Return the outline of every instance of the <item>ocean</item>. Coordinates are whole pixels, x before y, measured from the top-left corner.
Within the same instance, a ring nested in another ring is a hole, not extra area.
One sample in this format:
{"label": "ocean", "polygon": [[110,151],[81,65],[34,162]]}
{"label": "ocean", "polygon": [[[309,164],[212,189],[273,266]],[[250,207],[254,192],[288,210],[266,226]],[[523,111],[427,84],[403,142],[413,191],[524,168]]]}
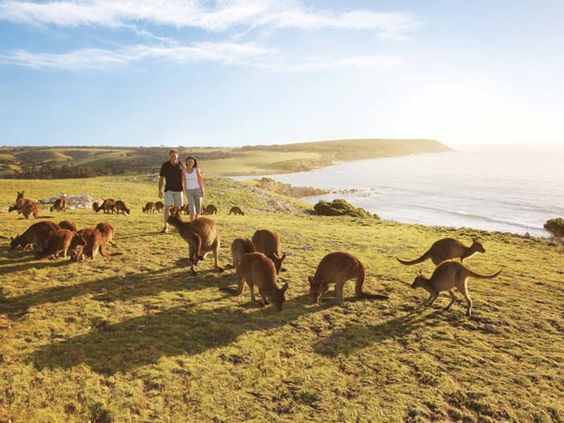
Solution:
{"label": "ocean", "polygon": [[298,186],[310,186],[332,190],[330,194],[303,198],[313,204],[321,199],[330,200],[343,197],[354,205],[378,214],[382,219],[435,226],[467,227],[493,231],[499,231],[538,236],[549,236],[542,226],[548,218],[564,217],[564,158],[563,149],[557,152],[546,150],[524,151],[462,151],[404,156],[348,162],[312,171],[268,176],[276,180]]}

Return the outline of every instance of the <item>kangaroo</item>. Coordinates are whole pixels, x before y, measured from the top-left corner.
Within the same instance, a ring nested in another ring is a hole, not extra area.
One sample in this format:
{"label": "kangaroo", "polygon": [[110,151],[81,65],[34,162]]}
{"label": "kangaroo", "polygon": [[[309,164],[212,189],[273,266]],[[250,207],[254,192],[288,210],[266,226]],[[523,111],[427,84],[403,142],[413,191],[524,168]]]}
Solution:
{"label": "kangaroo", "polygon": [[112,241],[115,234],[115,230],[113,225],[110,223],[106,222],[102,222],[97,225],[96,228],[102,235],[104,245],[105,243],[109,243],[113,245],[114,245]]}
{"label": "kangaroo", "polygon": [[244,217],[244,213],[239,207],[235,206],[233,208],[232,206],[228,214],[231,215],[231,214],[236,215],[243,215]]}
{"label": "kangaroo", "polygon": [[485,249],[482,244],[479,238],[473,238],[473,242],[470,247],[467,247],[458,240],[451,238],[443,238],[433,243],[429,250],[420,257],[414,260],[409,261],[396,258],[399,262],[405,265],[411,265],[420,263],[430,258],[435,265],[437,265],[446,260],[460,258],[461,262],[466,258],[477,252],[485,253]]}
{"label": "kangaroo", "polygon": [[471,317],[473,303],[468,293],[467,282],[469,277],[481,279],[492,279],[496,277],[501,273],[502,269],[493,274],[485,275],[479,274],[472,271],[467,268],[460,262],[453,260],[447,260],[438,265],[433,272],[430,278],[425,277],[421,269],[411,286],[415,289],[420,287],[429,292],[430,296],[421,305],[425,307],[430,306],[438,296],[440,292],[447,291],[449,292],[451,299],[450,303],[443,309],[448,311],[457,299],[454,292],[454,287],[463,294],[467,302],[466,316]]}
{"label": "kangaroo", "polygon": [[100,210],[103,210],[104,213],[114,213],[116,210],[116,201],[113,199],[105,199],[101,205],[100,206]]}
{"label": "kangaroo", "polygon": [[220,272],[224,270],[218,266],[218,260],[220,241],[216,231],[215,224],[212,220],[204,217],[200,217],[191,222],[186,222],[182,221],[177,210],[174,210],[166,221],[176,227],[180,235],[189,244],[189,255],[191,262],[191,274],[196,275],[195,267],[199,261],[204,259],[203,254],[212,250],[214,257],[214,270]]}
{"label": "kangaroo", "polygon": [[161,212],[164,208],[164,203],[160,201],[156,201],[158,202],[155,202],[155,208],[157,212]]}
{"label": "kangaroo", "polygon": [[61,197],[59,198],[58,198],[50,209],[50,212],[57,211],[61,212],[65,212],[66,210],[67,204],[67,200],[65,197]]}
{"label": "kangaroo", "polygon": [[19,247],[23,247],[24,248],[30,244],[40,251],[43,251],[46,247],[51,236],[60,228],[56,223],[49,221],[43,221],[32,224],[23,234],[11,238],[10,247],[9,249],[12,251]]}
{"label": "kangaroo", "polygon": [[155,203],[151,202],[147,202],[145,206],[141,208],[144,213],[153,212],[155,211]]}
{"label": "kangaroo", "polygon": [[281,271],[287,271],[281,267],[286,257],[286,254],[280,255],[280,241],[277,233],[266,229],[260,229],[253,234],[252,241],[257,252],[261,252],[271,259],[275,265],[277,274]]}
{"label": "kangaroo", "polygon": [[77,247],[86,245],[86,241],[77,233],[66,229],[59,229],[51,236],[46,247],[43,251],[36,254],[36,259],[45,259],[43,258],[56,259],[61,255],[65,260],[67,257],[67,253],[69,249],[73,249]]}
{"label": "kangaroo", "polygon": [[320,304],[322,296],[328,290],[330,282],[335,282],[336,302],[341,305],[344,305],[343,290],[345,282],[356,277],[355,294],[358,297],[385,299],[390,298],[385,295],[367,294],[362,291],[362,287],[365,279],[365,268],[358,258],[346,252],[333,252],[324,256],[318,265],[314,277],[309,276],[310,292],[313,300]]}
{"label": "kangaroo", "polygon": [[[106,251],[106,243],[111,242],[111,238],[113,237],[113,228],[109,223],[98,224],[96,228],[87,228],[79,230],[78,233],[85,241],[85,245],[80,245],[76,246],[71,254],[71,258],[76,261],[84,260],[85,256],[94,260],[99,252],[102,257],[107,258],[118,255],[122,253],[113,253],[111,254]],[[104,232],[101,231],[102,227],[101,225],[104,225]]]}
{"label": "kangaroo", "polygon": [[116,202],[115,200],[115,212],[119,214],[120,212],[126,215],[128,215],[130,214],[130,210],[127,206],[125,202],[121,200],[117,200]]}
{"label": "kangaroo", "polygon": [[218,210],[216,206],[212,204],[206,205],[208,206],[203,207],[203,210],[206,215],[217,215],[217,212]]}
{"label": "kangaroo", "polygon": [[252,242],[248,239],[240,238],[236,238],[231,245],[231,251],[233,259],[233,268],[237,269],[238,264],[242,257],[246,254],[252,253],[256,251],[254,246]]}
{"label": "kangaroo", "polygon": [[24,198],[24,191],[18,193],[15,205],[10,207],[8,211],[10,212],[16,210],[19,214],[21,213],[27,220],[31,216],[38,219],[38,205],[35,201],[28,199]]}
{"label": "kangaroo", "polygon": [[93,202],[92,204],[92,208],[97,214],[101,209],[102,211],[100,204],[97,202]]}
{"label": "kangaroo", "polygon": [[[250,295],[253,302],[262,306],[273,303],[277,310],[281,310],[282,306],[285,301],[285,293],[288,288],[287,282],[280,289],[276,283],[276,273],[274,263],[262,253],[255,252],[243,255],[239,263],[237,269],[237,273],[239,280],[238,288],[235,295],[240,295],[243,293],[245,281],[249,287]],[[254,286],[258,287],[259,294],[263,299],[263,303],[256,300],[254,290]]]}
{"label": "kangaroo", "polygon": [[59,222],[59,227],[62,229],[66,229],[76,232],[78,231],[77,227],[75,223],[71,221],[66,220],[64,221]]}

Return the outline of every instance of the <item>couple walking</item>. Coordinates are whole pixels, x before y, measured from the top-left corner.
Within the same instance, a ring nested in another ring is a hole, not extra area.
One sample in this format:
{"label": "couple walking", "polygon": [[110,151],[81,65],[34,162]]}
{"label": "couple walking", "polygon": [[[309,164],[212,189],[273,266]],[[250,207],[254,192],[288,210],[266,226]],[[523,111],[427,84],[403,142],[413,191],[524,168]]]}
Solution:
{"label": "couple walking", "polygon": [[186,195],[187,203],[191,221],[197,218],[201,211],[202,199],[205,193],[205,187],[204,180],[198,167],[197,160],[192,156],[188,156],[185,161],[185,168],[179,160],[179,151],[172,148],[169,152],[169,160],[162,164],[159,175],[158,190],[159,199],[164,197],[165,208],[164,209],[164,225],[163,232],[167,232],[168,228],[167,220],[169,216],[172,207],[181,208],[183,205],[183,191]]}

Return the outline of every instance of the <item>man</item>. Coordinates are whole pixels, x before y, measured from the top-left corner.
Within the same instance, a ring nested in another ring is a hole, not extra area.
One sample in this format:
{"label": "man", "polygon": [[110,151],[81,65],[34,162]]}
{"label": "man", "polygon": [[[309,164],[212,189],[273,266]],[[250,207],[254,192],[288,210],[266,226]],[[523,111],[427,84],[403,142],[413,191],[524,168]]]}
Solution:
{"label": "man", "polygon": [[[183,204],[182,165],[178,160],[179,152],[175,149],[171,149],[169,152],[169,160],[161,165],[160,174],[158,185],[158,191],[159,198],[164,198],[165,205],[164,210],[164,227],[162,231],[165,234],[168,230],[168,225],[167,221],[172,207],[181,208]],[[166,181],[164,188],[164,196],[163,193],[163,183]]]}

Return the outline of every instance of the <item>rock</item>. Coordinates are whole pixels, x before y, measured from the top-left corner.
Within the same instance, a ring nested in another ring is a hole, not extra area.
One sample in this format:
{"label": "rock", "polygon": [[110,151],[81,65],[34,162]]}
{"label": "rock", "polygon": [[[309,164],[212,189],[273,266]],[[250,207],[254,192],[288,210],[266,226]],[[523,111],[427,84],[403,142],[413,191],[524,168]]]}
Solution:
{"label": "rock", "polygon": [[495,325],[491,324],[485,324],[484,327],[484,331],[490,333],[496,333],[497,331],[497,327]]}
{"label": "rock", "polygon": [[524,234],[524,238],[531,238],[531,236],[529,232],[527,232]]}

